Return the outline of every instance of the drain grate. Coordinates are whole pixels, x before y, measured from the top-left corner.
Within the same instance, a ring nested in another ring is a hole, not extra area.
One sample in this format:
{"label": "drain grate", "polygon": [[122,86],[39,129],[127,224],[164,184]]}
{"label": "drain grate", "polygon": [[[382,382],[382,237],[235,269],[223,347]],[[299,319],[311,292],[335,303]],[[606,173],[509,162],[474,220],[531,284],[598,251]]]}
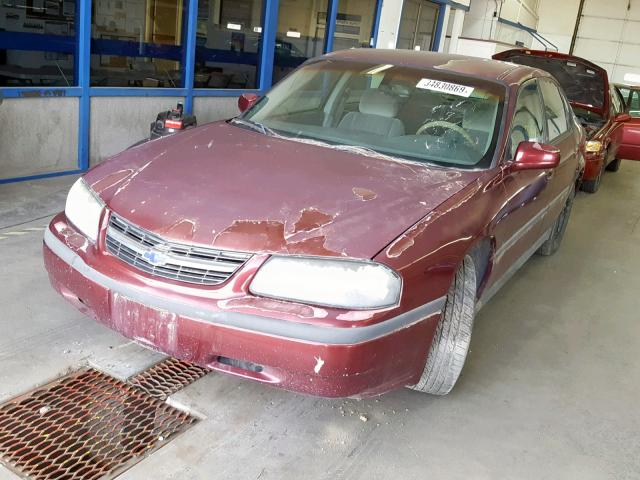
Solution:
{"label": "drain grate", "polygon": [[164,400],[171,395],[209,373],[208,369],[172,358],[169,358],[132,377],[128,381],[131,385],[151,396],[158,399]]}
{"label": "drain grate", "polygon": [[0,462],[17,473],[35,480],[74,480],[111,479],[163,445],[168,440],[190,427],[197,420],[186,413],[174,408],[134,387],[93,369],[84,369],[0,405]]}

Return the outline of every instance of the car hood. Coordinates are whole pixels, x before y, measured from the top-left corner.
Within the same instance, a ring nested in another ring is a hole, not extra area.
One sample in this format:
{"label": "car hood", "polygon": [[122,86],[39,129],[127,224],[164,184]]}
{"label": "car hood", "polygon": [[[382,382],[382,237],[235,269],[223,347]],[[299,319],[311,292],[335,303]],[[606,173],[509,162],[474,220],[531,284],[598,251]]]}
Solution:
{"label": "car hood", "polygon": [[493,58],[544,70],[553,75],[563,88],[571,105],[591,110],[602,115],[605,107],[605,95],[607,90],[608,80],[607,72],[601,67],[583,58],[554,52],[531,50],[513,49],[495,54]]}
{"label": "car hood", "polygon": [[344,256],[359,258],[372,258],[383,248],[433,209],[477,178],[481,173],[439,168],[366,156],[264,135],[235,126],[219,122],[144,144],[125,151],[88,172],[84,179],[101,197],[112,211],[134,224],[172,241],[246,252]]}

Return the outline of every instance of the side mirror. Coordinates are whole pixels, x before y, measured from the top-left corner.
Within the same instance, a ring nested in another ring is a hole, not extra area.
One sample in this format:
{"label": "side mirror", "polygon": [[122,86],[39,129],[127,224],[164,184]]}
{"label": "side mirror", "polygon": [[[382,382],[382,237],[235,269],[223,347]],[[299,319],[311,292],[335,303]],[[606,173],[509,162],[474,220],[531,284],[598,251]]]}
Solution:
{"label": "side mirror", "polygon": [[238,99],[238,107],[240,112],[244,112],[255,104],[259,98],[257,94],[253,93],[242,93]]}
{"label": "side mirror", "polygon": [[557,167],[560,162],[560,151],[556,146],[545,144],[541,144],[537,142],[521,142],[518,146],[512,166],[512,170],[516,171],[520,170],[551,169]]}
{"label": "side mirror", "polygon": [[632,118],[629,113],[628,113],[624,112],[626,113],[621,113],[617,115],[614,117],[614,121],[620,123],[628,122]]}

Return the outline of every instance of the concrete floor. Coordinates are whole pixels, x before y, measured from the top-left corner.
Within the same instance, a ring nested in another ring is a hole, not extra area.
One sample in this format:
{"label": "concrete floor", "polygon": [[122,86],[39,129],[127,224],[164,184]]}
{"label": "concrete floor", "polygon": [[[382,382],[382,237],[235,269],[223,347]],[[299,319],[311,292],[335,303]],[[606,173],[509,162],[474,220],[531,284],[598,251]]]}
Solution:
{"label": "concrete floor", "polygon": [[[213,373],[173,396],[172,401],[198,412],[205,420],[119,477],[124,479],[398,479],[545,479],[640,479],[640,364],[637,360],[640,349],[640,163],[625,162],[618,174],[607,174],[597,195],[579,194],[561,252],[550,258],[534,257],[479,314],[467,363],[457,387],[447,398],[430,397],[404,389],[370,400],[324,400],[295,394]],[[0,187],[0,226],[0,256],[0,402],[84,364],[93,364],[123,379],[160,358],[84,317],[52,292],[41,263],[41,229],[47,218],[26,222],[62,209],[65,196],[59,192],[73,181],[69,178]],[[16,478],[0,468],[0,479]],[[360,421],[360,413],[368,416],[368,422]]]}

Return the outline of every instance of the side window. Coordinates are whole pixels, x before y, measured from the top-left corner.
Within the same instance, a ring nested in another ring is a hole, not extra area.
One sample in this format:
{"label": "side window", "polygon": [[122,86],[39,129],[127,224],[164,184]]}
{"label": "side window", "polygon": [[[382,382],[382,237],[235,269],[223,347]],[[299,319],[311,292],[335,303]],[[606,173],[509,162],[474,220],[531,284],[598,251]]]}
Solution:
{"label": "side window", "polygon": [[524,141],[533,141],[544,142],[544,117],[537,83],[534,79],[523,85],[519,91],[514,113],[510,135],[511,157],[512,159],[519,144]]}
{"label": "side window", "polygon": [[568,130],[568,117],[564,101],[558,87],[552,82],[544,79],[540,81],[540,86],[542,93],[545,106],[545,111],[549,141],[553,140]]}
{"label": "side window", "polygon": [[627,102],[628,103],[630,99],[630,95],[631,91],[625,88],[620,88],[616,87],[616,89],[620,94],[625,104],[625,107],[628,108]]}
{"label": "side window", "polygon": [[630,115],[634,117],[640,117],[640,90],[632,90],[630,95],[630,99],[628,107]]}

